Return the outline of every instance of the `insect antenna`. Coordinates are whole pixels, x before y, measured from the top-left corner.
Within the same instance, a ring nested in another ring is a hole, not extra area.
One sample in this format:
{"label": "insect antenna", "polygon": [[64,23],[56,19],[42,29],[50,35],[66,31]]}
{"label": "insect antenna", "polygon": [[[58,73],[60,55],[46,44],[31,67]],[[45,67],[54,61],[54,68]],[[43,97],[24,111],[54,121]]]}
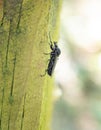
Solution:
{"label": "insect antenna", "polygon": [[49,45],[52,46],[53,45],[52,42],[50,34],[50,31],[49,34],[49,41],[50,39]]}

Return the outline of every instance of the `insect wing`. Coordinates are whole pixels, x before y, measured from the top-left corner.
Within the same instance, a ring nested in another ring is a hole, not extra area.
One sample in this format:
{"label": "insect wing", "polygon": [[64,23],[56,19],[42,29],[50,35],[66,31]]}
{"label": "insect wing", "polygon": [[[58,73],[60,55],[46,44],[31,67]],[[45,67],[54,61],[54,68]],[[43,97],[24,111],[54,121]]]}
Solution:
{"label": "insect wing", "polygon": [[47,71],[48,75],[52,76],[52,74],[54,70],[56,64],[57,58],[58,57],[52,57],[48,65],[48,67]]}

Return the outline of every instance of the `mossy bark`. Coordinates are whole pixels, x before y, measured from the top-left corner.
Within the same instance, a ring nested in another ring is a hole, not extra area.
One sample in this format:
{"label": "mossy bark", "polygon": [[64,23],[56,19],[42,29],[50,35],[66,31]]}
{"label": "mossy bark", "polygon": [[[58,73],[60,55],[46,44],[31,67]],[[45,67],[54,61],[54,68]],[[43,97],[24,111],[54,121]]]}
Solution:
{"label": "mossy bark", "polygon": [[49,51],[49,43],[48,45],[49,40],[48,36],[50,31],[52,39],[53,40],[57,41],[58,37],[58,20],[60,4],[60,0],[4,0],[0,0],[0,130],[49,130],[49,125],[51,102],[51,94],[53,86],[51,86],[51,81],[52,79],[48,76],[42,77],[39,75],[43,74],[47,66],[47,61],[49,57],[42,54]]}

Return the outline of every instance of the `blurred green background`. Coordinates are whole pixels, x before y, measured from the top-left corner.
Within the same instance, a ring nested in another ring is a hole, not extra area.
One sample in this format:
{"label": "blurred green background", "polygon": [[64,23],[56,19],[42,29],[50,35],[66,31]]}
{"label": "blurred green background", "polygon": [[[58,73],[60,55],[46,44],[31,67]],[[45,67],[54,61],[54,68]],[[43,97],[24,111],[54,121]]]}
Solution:
{"label": "blurred green background", "polygon": [[61,23],[60,36],[59,45],[61,49],[62,52],[57,63],[55,71],[55,84],[56,84],[54,92],[54,104],[52,120],[52,126],[51,130],[101,130],[101,1],[99,0],[63,0],[63,4],[61,14]]}

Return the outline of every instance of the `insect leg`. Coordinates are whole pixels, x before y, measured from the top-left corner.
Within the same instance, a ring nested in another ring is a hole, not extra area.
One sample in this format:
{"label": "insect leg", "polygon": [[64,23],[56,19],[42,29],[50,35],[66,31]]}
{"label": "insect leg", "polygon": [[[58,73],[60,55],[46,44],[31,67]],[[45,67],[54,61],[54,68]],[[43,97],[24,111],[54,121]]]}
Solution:
{"label": "insect leg", "polygon": [[42,54],[48,55],[51,53],[44,53]]}
{"label": "insect leg", "polygon": [[39,76],[44,77],[46,74],[47,70],[45,70],[45,73]]}

